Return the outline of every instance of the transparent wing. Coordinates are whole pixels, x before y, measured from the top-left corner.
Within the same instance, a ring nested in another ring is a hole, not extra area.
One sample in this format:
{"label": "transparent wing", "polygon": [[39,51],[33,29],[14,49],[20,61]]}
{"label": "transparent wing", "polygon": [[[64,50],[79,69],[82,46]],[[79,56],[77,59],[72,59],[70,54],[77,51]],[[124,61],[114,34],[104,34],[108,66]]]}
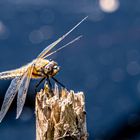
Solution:
{"label": "transparent wing", "polygon": [[2,121],[8,110],[17,92],[20,84],[21,78],[22,77],[17,77],[12,80],[10,85],[5,95],[3,103],[1,108],[0,115],[0,123]]}
{"label": "transparent wing", "polygon": [[76,28],[85,20],[88,18],[86,17],[83,19],[77,24],[69,31],[64,35],[48,46],[38,55],[38,58],[42,58],[46,55],[47,55],[48,52],[52,49],[61,41],[67,36]]}
{"label": "transparent wing", "polygon": [[25,73],[21,81],[21,82],[18,93],[17,102],[17,112],[16,119],[18,119],[22,111],[23,107],[24,106],[27,93],[31,77],[32,76],[33,66],[29,67],[31,68],[28,68],[27,72]]}
{"label": "transparent wing", "polygon": [[61,47],[54,51],[43,57],[44,59],[54,54],[67,47],[78,40],[83,36],[81,35],[77,37],[71,41]]}

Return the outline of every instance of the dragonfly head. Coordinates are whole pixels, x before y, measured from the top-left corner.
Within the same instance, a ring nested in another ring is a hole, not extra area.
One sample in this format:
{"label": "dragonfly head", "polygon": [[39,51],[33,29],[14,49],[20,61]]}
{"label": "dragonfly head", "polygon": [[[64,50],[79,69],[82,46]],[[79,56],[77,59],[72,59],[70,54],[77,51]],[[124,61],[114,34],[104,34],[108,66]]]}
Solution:
{"label": "dragonfly head", "polygon": [[59,72],[60,68],[56,62],[51,60],[52,61],[48,61],[50,62],[44,67],[44,73],[49,76],[51,76],[51,77],[55,75]]}

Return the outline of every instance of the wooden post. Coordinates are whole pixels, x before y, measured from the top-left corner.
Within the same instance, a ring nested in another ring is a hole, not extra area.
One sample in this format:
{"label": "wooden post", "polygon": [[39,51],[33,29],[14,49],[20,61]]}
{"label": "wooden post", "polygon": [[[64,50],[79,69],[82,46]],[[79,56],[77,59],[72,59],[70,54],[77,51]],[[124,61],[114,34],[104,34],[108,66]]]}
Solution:
{"label": "wooden post", "polygon": [[36,140],[87,140],[87,135],[86,118],[85,105],[85,101],[83,92],[74,93],[73,91],[68,92],[67,90],[63,89],[60,92],[57,85],[55,85],[54,91],[50,91],[47,84],[44,89],[37,93],[36,98]]}

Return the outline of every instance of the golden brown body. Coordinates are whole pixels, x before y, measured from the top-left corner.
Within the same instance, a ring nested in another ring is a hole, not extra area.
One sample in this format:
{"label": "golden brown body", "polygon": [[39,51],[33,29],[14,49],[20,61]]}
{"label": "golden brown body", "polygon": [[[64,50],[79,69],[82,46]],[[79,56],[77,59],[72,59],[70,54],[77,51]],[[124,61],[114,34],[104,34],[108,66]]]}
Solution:
{"label": "golden brown body", "polygon": [[[18,76],[22,76],[27,70],[28,69],[31,67],[32,67],[32,63],[35,63],[33,67],[33,69],[32,73],[31,78],[35,79],[44,77],[48,77],[46,76],[51,77],[53,76],[59,71],[59,67],[57,67],[58,69],[58,71],[52,70],[54,66],[57,66],[57,63],[56,62],[45,59],[39,58],[41,59],[34,60],[30,63],[20,68],[13,70],[4,72],[0,74],[0,79],[9,79],[14,78]],[[46,69],[47,65],[48,67],[50,70],[50,72],[47,68]],[[34,62],[37,61],[37,63]]]}
{"label": "golden brown body", "polygon": [[50,61],[45,59],[39,59],[38,61],[34,66],[32,74],[32,78],[36,79],[37,78],[41,78],[45,76],[42,74],[42,69],[44,69],[44,67],[48,64],[49,64]]}

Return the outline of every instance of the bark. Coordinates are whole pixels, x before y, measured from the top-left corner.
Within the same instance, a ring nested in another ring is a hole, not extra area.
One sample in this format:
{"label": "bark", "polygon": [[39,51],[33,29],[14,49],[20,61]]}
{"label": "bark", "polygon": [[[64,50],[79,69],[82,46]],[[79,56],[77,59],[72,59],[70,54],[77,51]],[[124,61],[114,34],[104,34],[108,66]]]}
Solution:
{"label": "bark", "polygon": [[74,91],[68,91],[64,89],[59,90],[57,85],[55,85],[54,89],[55,90],[51,91],[50,90],[46,84],[45,89],[36,94],[36,140],[87,140],[87,134],[86,119],[85,104],[84,93],[82,92],[74,93]]}

